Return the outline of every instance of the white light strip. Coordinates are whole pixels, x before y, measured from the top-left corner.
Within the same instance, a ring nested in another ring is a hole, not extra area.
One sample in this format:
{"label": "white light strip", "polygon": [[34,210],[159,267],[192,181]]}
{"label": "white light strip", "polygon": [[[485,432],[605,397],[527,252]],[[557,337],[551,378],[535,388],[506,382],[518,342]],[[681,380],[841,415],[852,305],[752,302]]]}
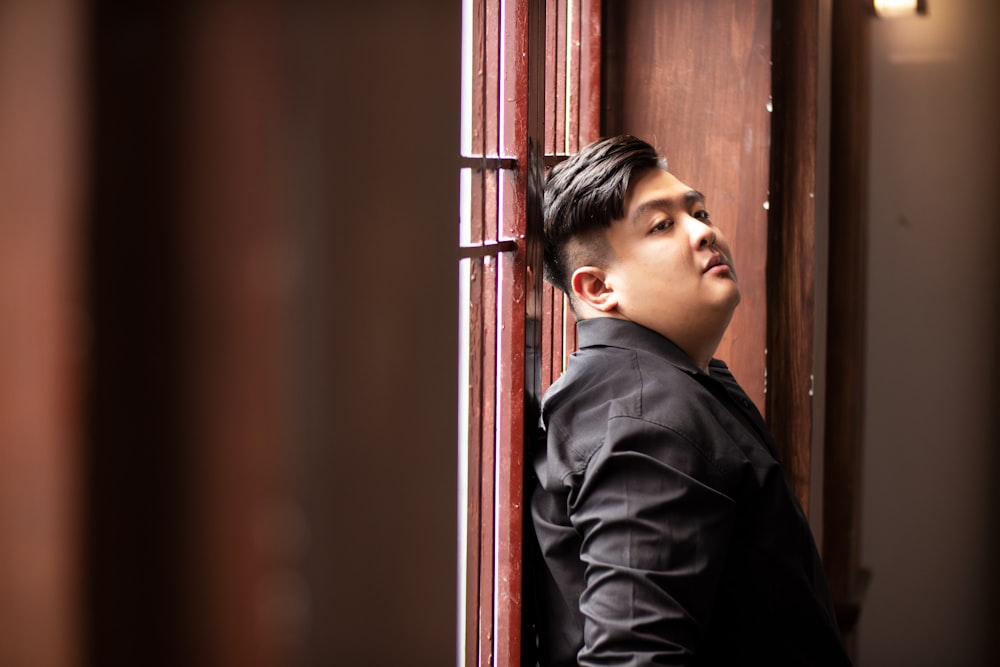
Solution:
{"label": "white light strip", "polygon": [[507,35],[506,16],[507,10],[505,1],[501,1],[500,6],[499,60],[498,75],[499,93],[497,102],[499,107],[497,111],[499,144],[497,151],[498,156],[505,156],[505,148],[507,144],[507,139],[505,131],[507,111],[505,79],[506,67],[506,39]]}
{"label": "white light strip", "polygon": [[462,7],[462,34],[461,89],[460,150],[463,155],[472,155],[472,132],[471,128],[472,114],[472,102],[473,32],[473,15],[472,0],[463,0]]}
{"label": "white light strip", "polygon": [[[471,263],[467,258],[459,262],[459,281],[458,410],[457,459],[458,463],[457,526],[457,607],[456,620],[457,626],[456,665],[465,663],[466,643],[468,562],[467,558],[468,544],[467,509],[469,500],[468,481],[469,380],[470,338],[469,332]],[[460,150],[463,155],[472,155],[472,120],[473,20],[473,0],[462,0]],[[471,233],[471,174],[466,170],[460,170],[460,245],[466,243]]]}
{"label": "white light strip", "polygon": [[458,660],[456,664],[464,664],[466,647],[466,624],[468,565],[467,559],[468,543],[467,510],[469,502],[468,478],[469,382],[470,338],[469,333],[471,264],[470,260],[464,259],[459,262],[459,339],[458,352],[459,356],[458,399],[459,414],[458,425],[458,517],[458,611],[457,615],[458,627]]}
{"label": "white light strip", "polygon": [[913,15],[917,14],[918,4],[917,0],[874,0],[874,7],[877,14],[881,17],[889,17]]}
{"label": "white light strip", "polygon": [[573,17],[574,13],[572,0],[567,0],[566,21],[566,59],[564,108],[565,113],[564,122],[564,153],[568,154],[570,151],[570,143],[571,95],[573,76],[572,78],[573,28]]}

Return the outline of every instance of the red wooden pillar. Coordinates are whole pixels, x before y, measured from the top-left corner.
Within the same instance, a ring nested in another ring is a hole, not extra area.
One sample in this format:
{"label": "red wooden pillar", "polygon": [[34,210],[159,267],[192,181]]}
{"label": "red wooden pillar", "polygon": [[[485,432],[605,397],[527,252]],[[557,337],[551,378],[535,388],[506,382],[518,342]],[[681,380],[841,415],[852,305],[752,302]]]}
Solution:
{"label": "red wooden pillar", "polygon": [[855,626],[862,607],[867,576],[860,567],[862,461],[864,422],[866,323],[870,68],[870,31],[871,7],[855,0],[835,0],[832,11],[830,210],[831,232],[829,236],[829,291],[827,333],[827,380],[824,465],[823,557],[842,630],[850,652],[855,650]]}
{"label": "red wooden pillar", "polygon": [[775,0],[773,9],[772,72],[773,111],[771,129],[770,184],[767,253],[767,373],[766,416],[781,453],[783,469],[803,509],[809,514],[810,504],[815,359],[814,348],[815,245],[817,174],[817,106],[818,102],[819,10],[816,0]]}
{"label": "red wooden pillar", "polygon": [[[501,170],[501,238],[517,241],[517,251],[498,254],[499,283],[497,299],[498,333],[497,421],[496,558],[496,627],[494,643],[494,665],[512,667],[521,661],[521,641],[523,494],[525,439],[525,404],[526,324],[528,291],[526,246],[528,207],[529,132],[537,132],[540,114],[532,115],[538,108],[537,84],[531,81],[531,63],[544,56],[536,51],[537,22],[544,19],[539,0],[515,0],[502,3],[505,32],[500,43],[503,61],[500,124],[501,156],[515,159],[516,170]],[[540,138],[535,133],[534,141],[537,146]]]}
{"label": "red wooden pillar", "polygon": [[85,143],[82,139],[87,112],[82,92],[84,35],[80,3],[71,0],[47,2],[0,1],[0,179],[0,629],[0,664],[40,667],[67,667],[81,663],[81,493],[82,395],[80,387],[86,348],[82,240],[84,172],[81,167]]}

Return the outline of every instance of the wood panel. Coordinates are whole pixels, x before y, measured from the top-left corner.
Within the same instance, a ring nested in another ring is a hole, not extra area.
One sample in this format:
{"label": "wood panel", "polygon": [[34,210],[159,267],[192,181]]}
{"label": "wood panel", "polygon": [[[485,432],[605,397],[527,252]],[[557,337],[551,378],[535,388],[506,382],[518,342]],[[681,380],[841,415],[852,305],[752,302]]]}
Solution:
{"label": "wood panel", "polygon": [[581,0],[581,28],[579,60],[581,65],[580,70],[579,135],[576,143],[581,148],[599,138],[601,121],[601,81],[603,30],[603,4],[601,0]]}
{"label": "wood panel", "polygon": [[[540,49],[545,43],[545,8],[543,0],[517,0],[503,3],[505,34],[502,42],[505,101],[501,108],[503,155],[516,158],[517,170],[501,172],[502,202],[501,214],[504,239],[519,239],[517,252],[500,254],[498,261],[499,278],[497,307],[498,329],[497,425],[496,554],[496,626],[494,636],[494,666],[509,667],[522,664],[522,609],[524,498],[524,462],[527,438],[535,429],[525,421],[526,414],[535,414],[527,407],[531,397],[525,380],[537,371],[526,367],[535,360],[525,351],[538,346],[537,339],[528,341],[528,335],[537,336],[537,331],[527,326],[529,302],[528,292],[534,288],[529,281],[528,223],[538,202],[528,198],[534,156],[530,152],[543,145],[545,139],[543,127],[545,103],[541,78],[546,55]],[[529,258],[537,260],[540,256],[534,251]]]}
{"label": "wood panel", "polygon": [[721,227],[732,245],[744,299],[716,355],[727,361],[749,395],[763,411],[765,390],[767,211],[769,180],[771,17],[771,0],[663,1],[626,0],[605,4],[606,40],[602,135],[629,133],[651,142],[669,161],[669,170],[684,182],[704,192],[714,222]]}
{"label": "wood panel", "polygon": [[860,499],[864,427],[866,309],[870,75],[870,9],[856,0],[834,0],[832,17],[830,206],[828,323],[827,328],[827,372],[824,465],[823,558],[849,650],[854,651],[853,629],[860,611],[865,581],[860,569]]}
{"label": "wood panel", "polygon": [[781,453],[784,471],[804,511],[809,514],[813,433],[814,321],[817,128],[817,86],[819,13],[817,0],[775,0],[772,57],[773,118],[771,141],[771,178],[766,282],[767,288],[767,345],[768,353],[766,409],[769,424]]}
{"label": "wood panel", "polygon": [[275,3],[289,14],[294,64],[285,101],[293,106],[286,129],[284,179],[292,193],[288,220],[296,225],[304,301],[294,315],[300,326],[295,354],[300,396],[297,441],[303,452],[296,470],[306,492],[305,506],[310,532],[305,576],[309,594],[307,650],[297,665],[447,665],[456,661],[457,541],[456,537],[458,296],[456,248],[459,207],[459,166],[461,7],[452,0],[409,3],[375,0],[361,3]]}
{"label": "wood panel", "polygon": [[283,148],[289,108],[284,102],[290,55],[282,30],[286,18],[273,2],[245,6],[207,1],[189,15],[183,77],[185,84],[180,117],[187,168],[183,170],[179,217],[186,222],[178,240],[183,262],[182,280],[185,369],[184,433],[194,470],[189,489],[198,504],[189,520],[192,600],[199,600],[198,610],[188,610],[197,621],[199,652],[207,664],[271,667],[297,659],[305,641],[306,607],[300,585],[305,548],[299,535],[305,524],[299,489],[293,476],[297,455],[293,417],[295,314],[298,283],[294,271],[297,249],[296,230],[281,213],[291,208],[286,183],[282,180]]}
{"label": "wood panel", "polygon": [[85,294],[84,231],[85,143],[84,50],[86,39],[81,1],[59,0],[52,2],[0,2],[0,174],[0,629],[0,664],[64,667],[83,663],[82,562],[84,533],[80,528],[83,481],[81,383],[85,371],[87,320],[82,301]]}
{"label": "wood panel", "polygon": [[[458,118],[459,9],[448,0],[411,6],[213,2],[141,5],[105,0],[95,4],[93,271],[93,373],[90,442],[88,665],[447,664],[455,659],[456,308],[454,246],[458,199],[454,144]],[[376,33],[387,40],[362,68],[356,65]]]}

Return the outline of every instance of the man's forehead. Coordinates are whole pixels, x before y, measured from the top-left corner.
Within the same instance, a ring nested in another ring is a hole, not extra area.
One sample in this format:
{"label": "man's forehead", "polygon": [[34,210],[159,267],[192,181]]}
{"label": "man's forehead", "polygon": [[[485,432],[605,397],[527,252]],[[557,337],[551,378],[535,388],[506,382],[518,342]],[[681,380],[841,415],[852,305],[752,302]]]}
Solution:
{"label": "man's forehead", "polygon": [[637,181],[633,182],[626,195],[624,206],[624,218],[632,218],[654,209],[686,208],[696,203],[702,203],[706,200],[704,194],[682,182],[671,173],[661,169],[657,169],[641,176]]}
{"label": "man's forehead", "polygon": [[651,196],[683,197],[686,193],[697,190],[683,182],[671,172],[659,168],[646,171],[630,183],[629,194],[635,197],[647,198]]}

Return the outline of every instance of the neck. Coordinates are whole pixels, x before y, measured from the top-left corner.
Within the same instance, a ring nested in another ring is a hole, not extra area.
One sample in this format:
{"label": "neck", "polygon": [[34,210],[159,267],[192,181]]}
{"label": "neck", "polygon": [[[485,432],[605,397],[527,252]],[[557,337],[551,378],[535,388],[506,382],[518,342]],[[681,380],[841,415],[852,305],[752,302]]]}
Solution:
{"label": "neck", "polygon": [[715,341],[715,344],[710,346],[704,345],[694,349],[681,343],[674,341],[691,359],[696,366],[702,371],[708,374],[709,365],[714,356],[718,346],[719,341]]}

